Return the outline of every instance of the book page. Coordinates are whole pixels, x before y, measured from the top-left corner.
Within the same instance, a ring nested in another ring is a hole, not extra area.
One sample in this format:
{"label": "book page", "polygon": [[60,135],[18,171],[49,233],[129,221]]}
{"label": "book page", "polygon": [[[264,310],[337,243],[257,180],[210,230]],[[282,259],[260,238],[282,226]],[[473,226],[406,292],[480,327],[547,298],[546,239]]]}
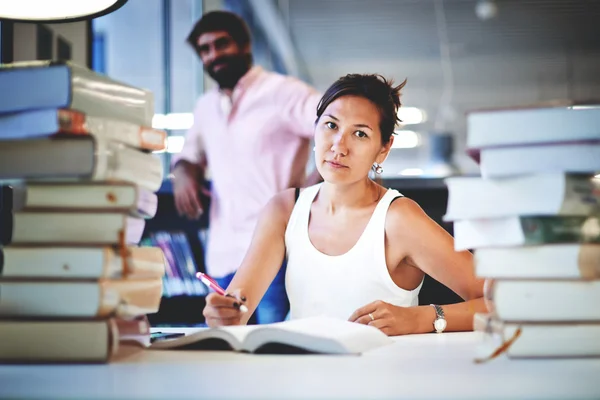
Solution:
{"label": "book page", "polygon": [[353,354],[361,353],[370,349],[392,343],[391,339],[377,328],[337,319],[322,317],[315,317],[288,321],[272,324],[258,328],[248,334],[245,340],[244,347],[247,351],[255,351],[267,343],[277,343],[297,347],[307,351],[321,353]]}
{"label": "book page", "polygon": [[[183,348],[188,349],[207,350],[211,349],[218,350],[226,350],[225,344],[229,345],[234,350],[241,350],[242,344],[246,337],[251,331],[256,330],[259,326],[226,326],[228,327],[208,328],[204,328],[188,335],[172,339],[156,341],[151,345],[150,349],[176,349]],[[208,343],[212,339],[217,339],[225,342],[220,344],[214,342]]]}

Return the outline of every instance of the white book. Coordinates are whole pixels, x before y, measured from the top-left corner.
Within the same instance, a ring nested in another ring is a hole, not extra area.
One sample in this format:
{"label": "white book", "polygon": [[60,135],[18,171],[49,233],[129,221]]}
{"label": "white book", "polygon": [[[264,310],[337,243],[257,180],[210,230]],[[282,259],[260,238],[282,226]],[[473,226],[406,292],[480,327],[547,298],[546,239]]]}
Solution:
{"label": "white book", "polygon": [[287,321],[265,325],[243,326],[234,326],[204,329],[192,334],[174,339],[158,341],[151,345],[150,349],[189,349],[202,350],[227,349],[237,351],[253,353],[302,353],[306,352],[336,354],[358,354],[394,342],[390,338],[378,329],[370,326],[337,319],[321,317],[314,317]]}
{"label": "white book", "polygon": [[11,93],[11,96],[0,96],[0,114],[13,113],[38,109],[57,108],[70,108],[93,116],[120,120],[143,126],[151,126],[154,113],[154,97],[151,91],[126,84],[113,79],[82,66],[70,62],[41,60],[17,62],[2,65],[0,69],[0,86],[4,93]]}
{"label": "white book", "polygon": [[474,111],[467,115],[467,149],[481,149],[489,147],[521,144],[550,143],[559,141],[600,140],[600,105],[566,105],[568,106],[544,107],[526,107],[507,109]]}
{"label": "white book", "polygon": [[8,317],[23,318],[102,318],[112,316],[133,317],[157,312],[161,301],[162,293],[162,280],[158,278],[143,279],[64,281],[18,280],[0,280],[0,319]]}
{"label": "white book", "polygon": [[561,173],[548,173],[542,174],[529,175],[500,179],[485,179],[477,177],[452,177],[445,180],[449,190],[447,211],[444,217],[445,221],[454,221],[468,219],[539,215],[589,215],[600,210],[600,180],[588,175],[573,175]]}
{"label": "white book", "polygon": [[166,131],[155,129],[116,119],[90,116],[78,111],[70,109],[52,109],[38,109],[9,114],[0,114],[0,140],[9,140],[46,137],[68,134],[73,135],[91,135],[125,144],[131,147],[151,151],[166,151]]}
{"label": "white book", "polygon": [[600,280],[542,280],[520,279],[492,279],[484,290],[485,297],[492,306],[492,311],[501,321],[524,322],[600,322]]}
{"label": "white book", "polygon": [[13,140],[3,141],[0,146],[0,180],[22,180],[42,182],[127,182],[143,187],[153,192],[159,189],[163,180],[164,168],[160,159],[153,154],[149,154],[123,144],[91,135],[79,136],[69,135],[52,138]]}
{"label": "white book", "polygon": [[496,248],[484,248],[476,250],[474,257],[476,276],[484,278],[507,279],[596,279],[600,278],[600,244],[555,244],[553,245],[545,245],[518,247]]}
{"label": "white book", "polygon": [[157,195],[147,189],[130,184],[124,183],[32,183],[22,185],[14,185],[13,190],[13,196],[12,211],[84,211],[107,212],[125,212],[132,216],[142,218],[151,218],[155,216],[158,205]]}
{"label": "white book", "polygon": [[157,247],[143,247],[129,246],[122,249],[111,247],[43,247],[28,246],[24,247],[7,246],[0,250],[0,278],[7,279],[31,279],[35,278],[54,279],[99,279],[103,278],[116,279],[126,278],[133,279],[162,278],[165,273],[166,260],[161,249]]}
{"label": "white book", "polygon": [[598,216],[590,216],[520,216],[484,219],[471,219],[461,220],[453,222],[454,234],[454,246],[457,251],[495,247],[525,246],[546,244],[569,243],[600,243],[600,220]]}
{"label": "white book", "polygon": [[557,143],[542,145],[532,145],[484,148],[480,152],[480,169],[482,178],[500,178],[521,175],[555,172],[582,173],[593,174],[600,173],[600,141],[589,141],[576,143]]}
{"label": "white book", "polygon": [[[476,313],[474,317],[474,331],[483,333],[483,339],[479,344],[477,351],[483,356],[491,354],[506,343],[511,342],[506,351],[506,355],[510,358],[587,357],[600,357],[600,323],[516,323],[502,322],[490,314]],[[515,337],[518,329],[520,333]]]}
{"label": "white book", "polygon": [[141,239],[145,225],[145,219],[131,217],[118,213],[31,212],[16,212],[11,215],[7,216],[0,226],[0,244],[7,245],[118,245],[124,244],[137,245]]}

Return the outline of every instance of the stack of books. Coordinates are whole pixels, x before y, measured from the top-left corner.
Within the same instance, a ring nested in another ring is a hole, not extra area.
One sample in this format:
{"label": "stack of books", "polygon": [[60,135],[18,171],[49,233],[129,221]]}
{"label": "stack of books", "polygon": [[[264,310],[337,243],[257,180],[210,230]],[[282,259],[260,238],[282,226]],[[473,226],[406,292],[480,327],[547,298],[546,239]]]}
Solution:
{"label": "stack of books", "polygon": [[481,177],[453,177],[446,180],[449,192],[446,220],[453,221],[456,250],[475,250],[475,275],[485,279],[485,292],[489,313],[475,315],[474,330],[485,332],[484,349],[499,344],[509,357],[565,357],[600,356],[600,194],[600,106],[557,103],[549,106],[475,111],[469,114],[467,146],[481,168]]}
{"label": "stack of books", "polygon": [[150,338],[147,314],[158,312],[162,292],[166,258],[159,247],[139,247],[146,219],[153,217],[157,209],[157,191],[163,180],[163,163],[151,152],[166,149],[166,132],[150,128],[154,109],[152,93],[111,79],[71,63],[31,62],[0,66],[0,87],[4,88],[0,101],[0,181],[12,182],[2,187],[0,221],[0,362],[105,362],[148,345]]}

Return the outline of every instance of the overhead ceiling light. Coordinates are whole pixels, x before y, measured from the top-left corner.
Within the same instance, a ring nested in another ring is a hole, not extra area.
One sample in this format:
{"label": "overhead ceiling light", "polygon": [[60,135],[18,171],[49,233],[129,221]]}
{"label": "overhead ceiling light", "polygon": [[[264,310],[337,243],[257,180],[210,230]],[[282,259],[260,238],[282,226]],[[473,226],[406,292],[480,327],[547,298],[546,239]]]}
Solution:
{"label": "overhead ceiling light", "polygon": [[4,0],[0,2],[0,19],[5,19],[26,22],[43,22],[52,23],[71,22],[82,20],[95,18],[112,12],[122,7],[128,0],[16,0],[12,1],[8,0]]}
{"label": "overhead ceiling light", "polygon": [[424,110],[416,107],[399,107],[397,114],[398,118],[402,121],[399,125],[404,125],[419,124],[424,122],[427,120],[427,116]]}
{"label": "overhead ceiling light", "polygon": [[395,134],[392,146],[393,149],[399,149],[414,148],[420,146],[420,135],[414,131],[408,130],[399,130],[395,132]]}
{"label": "overhead ceiling light", "polygon": [[574,105],[570,107],[573,110],[578,110],[595,109],[600,108],[600,105]]}
{"label": "overhead ceiling light", "polygon": [[154,114],[152,122],[152,127],[156,129],[171,130],[185,130],[189,129],[193,125],[194,117],[192,113],[171,113],[169,114]]}
{"label": "overhead ceiling light", "polygon": [[483,21],[489,20],[495,17],[498,13],[498,5],[492,0],[479,0],[476,4],[475,8],[475,12],[478,18]]}
{"label": "overhead ceiling light", "polygon": [[423,175],[424,171],[420,168],[406,168],[399,172],[398,175],[407,176],[418,176]]}
{"label": "overhead ceiling light", "polygon": [[169,136],[167,139],[167,147],[166,151],[169,153],[180,153],[183,149],[185,141],[185,137],[183,136]]}

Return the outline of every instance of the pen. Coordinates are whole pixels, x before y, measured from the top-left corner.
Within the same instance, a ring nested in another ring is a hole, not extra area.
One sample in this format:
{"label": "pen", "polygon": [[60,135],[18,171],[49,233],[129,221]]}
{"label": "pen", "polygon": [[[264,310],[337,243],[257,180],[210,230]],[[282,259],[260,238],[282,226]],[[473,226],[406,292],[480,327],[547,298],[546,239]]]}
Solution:
{"label": "pen", "polygon": [[[196,277],[202,281],[206,285],[212,289],[219,294],[224,296],[228,296],[225,290],[219,286],[217,282],[212,278],[206,274],[200,272],[196,272]],[[239,310],[243,313],[248,312],[247,306],[243,304],[239,305]]]}

